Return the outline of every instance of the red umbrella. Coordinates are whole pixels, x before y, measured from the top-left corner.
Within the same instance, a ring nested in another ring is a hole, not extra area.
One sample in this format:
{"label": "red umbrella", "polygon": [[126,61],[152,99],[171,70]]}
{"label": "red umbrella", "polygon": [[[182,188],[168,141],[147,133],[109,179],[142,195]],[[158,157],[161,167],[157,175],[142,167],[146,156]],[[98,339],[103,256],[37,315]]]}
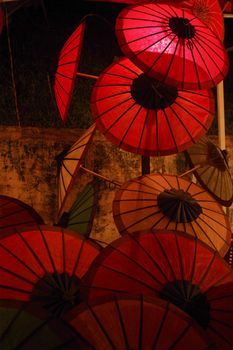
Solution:
{"label": "red umbrella", "polygon": [[91,303],[85,304],[81,304],[64,317],[72,326],[75,330],[86,342],[84,349],[106,350],[141,349],[174,349],[178,350],[191,349],[196,350],[212,348],[204,333],[189,316],[170,303],[156,298],[151,298],[142,296],[119,296],[115,297],[109,296]]}
{"label": "red umbrella", "polygon": [[122,10],[117,19],[116,24],[116,32],[121,49],[129,58],[145,72],[154,78],[170,85],[186,89],[201,89],[213,87],[221,81],[227,75],[229,64],[229,59],[226,51],[222,43],[212,31],[190,11],[163,4],[144,4],[146,5],[131,6]]}
{"label": "red umbrella", "polygon": [[162,229],[179,230],[198,238],[214,249],[218,250],[223,257],[229,248],[231,236],[231,230],[229,220],[222,208],[210,194],[201,187],[191,182],[173,175],[157,174],[151,174],[146,176],[141,177],[131,180],[124,184],[116,194],[113,204],[113,216],[118,229],[121,234],[130,233],[146,229],[153,230]]}
{"label": "red umbrella", "polygon": [[43,220],[37,212],[33,208],[21,201],[12,197],[5,196],[0,194],[0,229],[1,235],[8,232],[13,232],[15,228],[20,228],[31,225],[36,224],[43,224]]}
{"label": "red umbrella", "polygon": [[212,94],[210,90],[194,91],[178,90],[162,83],[157,80],[146,75],[127,58],[122,58],[111,65],[101,74],[94,87],[91,101],[92,113],[97,126],[107,138],[121,148],[127,151],[147,156],[156,156],[166,155],[179,152],[189,147],[205,134],[212,122],[214,111],[214,103]]}
{"label": "red umbrella", "polygon": [[4,25],[4,11],[1,5],[0,6],[0,35],[2,33]]}
{"label": "red umbrella", "polygon": [[226,262],[220,257],[218,253],[199,240],[180,232],[164,231],[157,231],[153,233],[146,231],[122,237],[108,245],[93,262],[84,282],[88,290],[88,300],[90,301],[100,296],[104,296],[111,292],[135,294],[139,293],[150,296],[158,296],[173,303],[191,316],[204,328],[206,333],[219,349],[230,350],[233,346],[233,272]]}
{"label": "red umbrella", "polygon": [[51,313],[59,316],[80,301],[80,297],[81,279],[88,269],[94,258],[99,254],[101,247],[97,244],[72,231],[51,227],[41,226],[28,229],[28,231],[18,231],[14,233],[4,235],[0,240],[0,253],[1,257],[0,266],[0,299],[11,299],[25,301],[33,301],[40,304]]}
{"label": "red umbrella", "polygon": [[81,50],[82,46],[85,27],[85,22],[82,22],[72,34],[66,42],[61,51],[59,56],[56,74],[55,73],[54,91],[56,100],[60,115],[63,121],[66,122],[73,92],[78,67],[80,60]]}

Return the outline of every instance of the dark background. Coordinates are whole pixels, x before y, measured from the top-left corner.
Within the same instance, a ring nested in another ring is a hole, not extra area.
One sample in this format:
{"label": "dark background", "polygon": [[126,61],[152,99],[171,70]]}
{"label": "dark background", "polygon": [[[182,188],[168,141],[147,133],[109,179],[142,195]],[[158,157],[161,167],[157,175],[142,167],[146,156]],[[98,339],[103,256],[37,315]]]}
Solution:
{"label": "dark background", "polygon": [[[87,26],[81,56],[79,71],[97,75],[113,61],[114,57],[121,54],[115,38],[114,28],[115,18],[125,5],[121,4],[88,1],[82,0],[44,0],[45,10],[39,0],[35,0],[17,10],[8,3],[7,10],[9,14],[9,33],[11,44],[20,118],[21,126],[56,127],[65,127],[60,118],[49,82],[49,77],[54,69],[59,52],[65,42],[76,28],[83,17],[88,14],[94,14],[99,16],[87,16]],[[0,125],[18,125],[15,109],[12,85],[9,53],[6,26],[0,38]],[[89,79],[77,77],[68,120],[66,127],[72,127],[87,128],[92,122],[89,107],[90,94],[94,81]],[[229,52],[231,60],[230,72],[225,80],[226,129],[228,133],[233,133],[233,51]],[[227,48],[233,46],[233,19],[225,19],[226,34],[224,43]],[[216,123],[214,123],[211,132],[216,132]]]}

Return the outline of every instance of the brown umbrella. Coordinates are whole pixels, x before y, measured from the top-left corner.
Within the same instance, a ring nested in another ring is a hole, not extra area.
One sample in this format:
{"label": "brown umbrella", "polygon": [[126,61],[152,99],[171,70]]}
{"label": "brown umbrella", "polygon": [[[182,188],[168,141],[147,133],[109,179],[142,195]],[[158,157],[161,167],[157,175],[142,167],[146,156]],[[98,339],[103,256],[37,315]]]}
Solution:
{"label": "brown umbrella", "polygon": [[223,257],[226,253],[230,244],[231,234],[230,223],[222,208],[214,199],[211,195],[198,185],[173,175],[155,174],[151,174],[131,180],[123,185],[116,195],[113,204],[113,214],[115,222],[121,234],[126,232],[133,233],[133,232],[147,229],[154,230],[160,229],[177,230],[183,231],[203,241],[211,247],[219,251]]}
{"label": "brown umbrella", "polygon": [[211,193],[216,200],[221,204],[225,206],[231,206],[233,199],[233,187],[232,180],[226,157],[226,150],[223,151],[206,137],[204,137],[197,143],[191,146],[185,153],[185,155],[191,168],[195,168],[193,172],[199,182],[207,191]]}

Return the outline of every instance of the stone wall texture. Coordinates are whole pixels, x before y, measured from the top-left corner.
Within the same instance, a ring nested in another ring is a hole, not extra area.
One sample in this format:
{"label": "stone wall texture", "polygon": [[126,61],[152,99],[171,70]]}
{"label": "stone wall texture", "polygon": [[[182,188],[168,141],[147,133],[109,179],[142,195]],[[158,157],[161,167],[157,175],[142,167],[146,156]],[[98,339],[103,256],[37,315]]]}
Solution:
{"label": "stone wall texture", "polygon": [[[45,223],[51,225],[57,223],[57,166],[56,157],[66,146],[71,145],[81,136],[84,131],[79,129],[44,129],[28,127],[21,128],[0,126],[0,194],[17,198],[33,207],[42,217]],[[141,157],[121,150],[109,142],[97,130],[85,160],[85,166],[110,179],[121,183],[141,175]],[[112,217],[112,203],[116,190],[115,186],[102,183],[98,196],[98,205],[91,236],[96,239],[108,243],[119,236]],[[157,158],[151,158],[151,172],[159,172],[173,174],[185,172],[186,166],[183,154]],[[92,176],[80,171],[75,181],[73,188],[66,206],[68,210],[73,201],[86,183],[92,180]],[[230,168],[233,172],[233,136],[227,136],[226,142],[230,160]],[[227,211],[233,225],[233,212],[231,208]],[[217,137],[211,137],[216,143]]]}

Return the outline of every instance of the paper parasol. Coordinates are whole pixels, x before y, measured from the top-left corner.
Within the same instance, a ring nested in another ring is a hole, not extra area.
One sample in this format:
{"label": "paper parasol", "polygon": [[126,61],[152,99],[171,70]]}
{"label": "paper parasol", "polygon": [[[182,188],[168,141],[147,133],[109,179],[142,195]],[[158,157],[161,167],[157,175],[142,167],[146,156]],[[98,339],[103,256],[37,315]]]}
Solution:
{"label": "paper parasol", "polygon": [[204,328],[207,335],[219,349],[230,350],[233,346],[233,272],[226,262],[220,257],[218,253],[199,240],[180,232],[160,231],[153,233],[147,231],[126,235],[113,242],[102,251],[92,264],[85,281],[89,302],[101,296],[106,296],[110,293],[144,294],[150,296],[157,296],[173,303],[191,316]]}
{"label": "paper parasol", "polygon": [[20,228],[35,224],[43,224],[43,220],[37,212],[33,208],[21,201],[15,198],[3,195],[0,195],[0,234],[8,232],[14,232],[14,228]]}
{"label": "paper parasol", "polygon": [[213,96],[210,90],[194,91],[180,90],[161,83],[157,80],[146,75],[127,58],[122,58],[111,65],[101,74],[94,87],[91,101],[92,113],[97,126],[104,135],[111,141],[124,150],[146,156],[161,156],[179,152],[189,147],[203,136],[211,125],[213,119],[214,109],[214,105]]}
{"label": "paper parasol", "polygon": [[127,232],[131,233],[146,229],[154,230],[159,229],[180,230],[203,241],[211,247],[219,251],[220,255],[224,256],[228,249],[230,244],[231,234],[230,223],[222,208],[209,193],[199,186],[191,182],[173,175],[155,174],[152,174],[131,180],[122,186],[116,194],[113,204],[113,212],[114,220],[121,235]]}
{"label": "paper parasol", "polygon": [[30,228],[29,230],[6,235],[1,237],[0,242],[0,253],[1,257],[0,266],[0,299],[11,299],[25,301],[32,301],[41,305],[49,312],[57,316],[61,315],[80,301],[80,297],[81,279],[88,269],[94,258],[98,255],[101,248],[99,245],[71,231],[50,227],[42,226],[40,227]]}
{"label": "paper parasol", "polygon": [[113,297],[109,296],[88,304],[82,304],[67,314],[65,318],[87,343],[85,349],[105,350],[148,349],[171,349],[178,350],[191,349],[195,350],[208,349],[212,348],[204,333],[189,316],[180,310],[172,304],[156,298],[150,298],[142,295],[140,296],[121,296]]}
{"label": "paper parasol", "polygon": [[203,137],[199,142],[195,144],[186,151],[185,155],[191,168],[194,168],[193,173],[196,177],[198,181],[207,191],[211,193],[214,198],[221,204],[225,206],[231,206],[233,199],[233,187],[232,180],[229,168],[227,161],[227,155],[226,151],[223,151],[206,137]]}
{"label": "paper parasol", "polygon": [[116,24],[116,33],[121,48],[125,55],[144,71],[152,77],[169,85],[178,87],[184,89],[203,89],[215,86],[224,79],[228,71],[229,65],[229,59],[226,51],[222,43],[215,34],[190,11],[163,4],[144,4],[146,5],[131,6],[122,10],[117,19]]}

